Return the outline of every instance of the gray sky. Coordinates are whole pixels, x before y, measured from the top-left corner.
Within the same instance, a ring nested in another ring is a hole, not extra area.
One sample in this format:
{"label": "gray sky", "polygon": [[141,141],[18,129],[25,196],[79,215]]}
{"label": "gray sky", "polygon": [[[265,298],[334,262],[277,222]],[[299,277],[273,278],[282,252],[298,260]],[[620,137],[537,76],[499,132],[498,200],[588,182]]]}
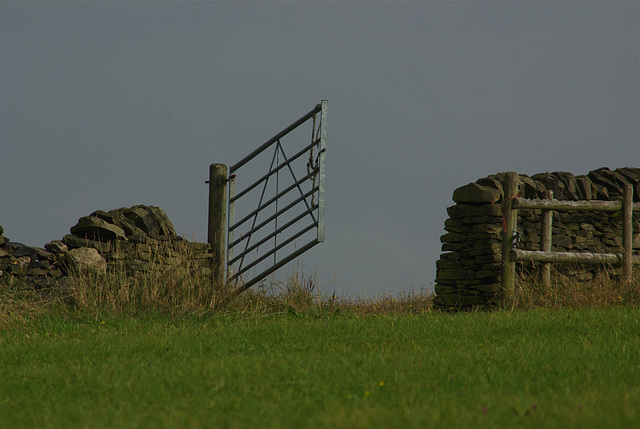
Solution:
{"label": "gray sky", "polygon": [[307,275],[318,270],[323,290],[353,296],[389,294],[432,286],[446,211],[455,188],[495,172],[515,171],[529,175],[546,171],[568,171],[578,175],[600,167],[640,167],[639,2],[635,1],[481,2],[0,2],[0,222],[10,239],[39,247],[66,234],[78,218],[98,209],[108,210],[139,203],[163,207],[180,234],[206,242],[208,164],[233,164],[324,99],[329,100],[327,175],[326,242],[302,256]]}

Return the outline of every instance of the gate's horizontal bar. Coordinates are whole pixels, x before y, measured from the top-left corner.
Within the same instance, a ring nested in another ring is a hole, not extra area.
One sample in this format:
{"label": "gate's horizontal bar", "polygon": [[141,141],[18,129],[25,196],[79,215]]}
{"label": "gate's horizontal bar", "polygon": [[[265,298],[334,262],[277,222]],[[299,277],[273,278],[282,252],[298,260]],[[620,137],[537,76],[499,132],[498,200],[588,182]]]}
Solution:
{"label": "gate's horizontal bar", "polygon": [[310,242],[280,261],[276,264],[257,275],[250,280],[246,282],[235,291],[234,292],[235,295],[242,293],[256,283],[260,281],[267,276],[305,252],[313,247],[319,243],[317,239],[315,239]]}
{"label": "gate's horizontal bar", "polygon": [[[244,252],[245,253],[249,252],[255,249],[276,235],[282,233],[286,229],[294,224],[315,210],[315,207],[313,207],[299,215],[264,238],[258,242],[246,249]],[[242,241],[242,239],[240,239],[230,243],[228,249],[233,249],[234,246]],[[242,257],[241,255],[233,258],[228,261],[228,264],[232,264]],[[314,224],[318,225],[317,224],[317,220],[316,222],[314,218]]]}
{"label": "gate's horizontal bar", "polygon": [[276,168],[271,170],[263,176],[243,190],[232,198],[230,198],[230,203],[234,202],[244,195],[251,191],[261,183],[267,179],[272,175],[276,173],[283,168],[287,166],[304,154],[310,149],[318,144],[318,139],[291,157],[285,162],[276,167]]}
{"label": "gate's horizontal bar", "polygon": [[[250,235],[254,232],[258,230],[266,225],[272,221],[278,216],[284,213],[314,193],[319,189],[317,185],[316,187],[304,194],[299,197],[291,203],[268,218],[257,226],[248,231],[244,234],[238,240],[242,239]],[[230,232],[234,230],[239,224],[234,224],[233,226],[228,228]]]}
{"label": "gate's horizontal bar", "polygon": [[317,104],[313,109],[279,133],[277,134],[240,161],[232,166],[231,166],[229,174],[233,174],[236,170],[256,156],[265,150],[274,143],[296,128],[321,110],[321,104]]}
{"label": "gate's horizontal bar", "polygon": [[234,278],[238,277],[262,261],[293,241],[307,232],[316,227],[316,225],[312,224],[286,240],[276,246],[268,252],[258,258],[254,261],[248,265],[242,268],[241,270],[234,274]]}
{"label": "gate's horizontal bar", "polygon": [[247,215],[242,219],[238,221],[228,228],[229,230],[233,230],[250,219],[262,210],[272,204],[280,198],[287,194],[289,192],[298,187],[307,180],[317,173],[314,171],[296,182],[260,206],[255,210]]}

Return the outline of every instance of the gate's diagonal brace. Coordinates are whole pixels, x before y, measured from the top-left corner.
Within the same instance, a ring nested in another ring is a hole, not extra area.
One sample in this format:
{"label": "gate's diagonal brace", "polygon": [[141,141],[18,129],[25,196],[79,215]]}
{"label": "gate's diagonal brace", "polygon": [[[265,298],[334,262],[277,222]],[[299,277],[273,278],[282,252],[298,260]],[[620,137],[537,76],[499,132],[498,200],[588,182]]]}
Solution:
{"label": "gate's diagonal brace", "polygon": [[[244,283],[232,293],[239,294],[311,248],[324,240],[324,199],[327,101],[323,100],[315,108],[266,142],[229,169],[230,177],[234,177],[238,169],[275,144],[275,151],[268,172],[235,195],[234,181],[229,185],[230,220],[228,229],[227,264],[230,280],[242,279]],[[287,157],[280,139],[313,117],[311,143],[291,157]],[[234,222],[234,203],[262,184],[263,186],[257,208],[237,222]],[[292,163],[310,151],[308,164],[307,162],[307,174],[299,180],[296,175],[296,168]],[[294,183],[281,192],[277,184],[278,172],[287,167]],[[276,176],[275,196],[265,201],[265,193],[272,175]],[[284,196],[297,188],[300,196],[296,198],[294,194],[286,197],[294,200],[285,207],[280,209],[279,204]],[[298,241],[315,228],[318,235],[300,248]],[[275,203],[275,213],[262,221],[258,219],[262,211]],[[249,280],[243,278],[251,270],[262,269],[262,265],[267,265],[264,270]],[[278,261],[281,249],[291,247],[295,243],[294,251]],[[257,252],[256,259],[244,266],[244,262],[250,252]],[[295,207],[296,212],[286,216],[285,225],[279,225],[282,215]],[[253,218],[249,231],[242,233],[241,237],[234,239],[234,235],[238,235],[242,232],[240,226],[244,225],[243,230],[250,225],[246,223]],[[267,250],[266,255],[257,250],[270,240],[274,240],[273,245],[261,250]],[[241,246],[245,249],[240,254],[233,255],[234,249]],[[270,266],[263,261],[273,255],[273,265]],[[320,111],[320,122],[316,130],[316,116]],[[305,192],[306,181],[310,182],[311,191]],[[275,224],[271,231],[262,230],[270,224]],[[274,239],[284,232],[284,241]],[[313,221],[310,225],[302,220],[308,217]],[[237,263],[237,272],[232,274],[232,266]],[[313,159],[314,146],[318,151],[317,156]],[[280,153],[285,161],[280,163]],[[254,233],[260,234],[252,241]],[[304,210],[300,203],[304,202]],[[306,199],[311,196],[311,201]]]}
{"label": "gate's diagonal brace", "polygon": [[[289,227],[293,225],[312,211],[316,208],[312,208],[297,216],[286,224],[280,227],[275,231],[265,237],[245,250],[244,253],[250,252],[256,249],[261,245],[268,241],[276,235],[281,233]],[[231,258],[228,262],[228,264],[232,264],[236,262],[240,259],[242,255]]]}
{"label": "gate's diagonal brace", "polygon": [[[298,182],[296,176],[290,164],[291,163],[287,163],[288,168],[299,191],[301,196],[303,194],[303,190],[299,185],[309,178],[313,177],[314,174],[317,174],[317,169],[309,173],[305,178]],[[285,161],[288,161],[283,149],[279,140],[278,144],[280,148],[280,151],[285,159]],[[307,210],[311,209],[306,199],[302,201],[304,201]],[[310,215],[313,221],[316,222],[316,219],[311,210]]]}
{"label": "gate's diagonal brace", "polygon": [[[277,195],[258,207],[258,208],[246,216],[242,219],[229,226],[229,230],[232,231],[256,215],[262,210],[272,204],[280,198],[287,194],[289,192],[297,187],[300,188],[299,185],[303,183],[311,177],[314,173],[307,175],[281,192]],[[310,195],[307,193],[302,193],[301,189],[301,196],[305,196],[304,200],[307,207],[307,209],[311,209],[305,199]],[[313,221],[316,222],[316,218],[312,216]],[[252,225],[252,228],[256,225]],[[232,243],[233,245],[238,243]]]}
{"label": "gate's diagonal brace", "polygon": [[311,195],[320,188],[316,187],[309,191],[300,197],[299,197],[291,203],[277,213],[271,216],[250,230],[234,241],[231,245],[232,246],[237,244],[246,238],[250,237],[251,234],[260,229],[275,219],[279,215],[284,213],[293,207],[298,203],[304,199]]}
{"label": "gate's diagonal brace", "polygon": [[233,293],[233,295],[237,295],[245,291],[255,284],[287,263],[293,260],[313,247],[320,242],[316,239],[315,239],[299,249],[277,263],[273,266],[257,275],[252,279],[244,283],[242,286],[237,288]]}

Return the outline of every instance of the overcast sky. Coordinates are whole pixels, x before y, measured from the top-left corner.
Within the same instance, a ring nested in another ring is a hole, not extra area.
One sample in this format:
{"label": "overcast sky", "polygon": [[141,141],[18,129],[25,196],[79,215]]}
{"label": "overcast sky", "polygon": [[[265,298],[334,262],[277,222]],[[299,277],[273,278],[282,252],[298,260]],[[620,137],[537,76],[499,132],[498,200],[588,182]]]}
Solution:
{"label": "overcast sky", "polygon": [[180,234],[206,242],[208,164],[233,164],[325,98],[329,103],[327,170],[326,241],[303,256],[306,274],[318,272],[323,289],[353,296],[392,294],[432,286],[446,211],[454,189],[490,174],[509,170],[530,175],[547,171],[567,171],[579,175],[600,167],[640,167],[639,1],[481,2],[0,2],[0,223],[11,240],[37,246],[66,235],[79,218],[98,209],[108,210],[139,203],[163,207]]}

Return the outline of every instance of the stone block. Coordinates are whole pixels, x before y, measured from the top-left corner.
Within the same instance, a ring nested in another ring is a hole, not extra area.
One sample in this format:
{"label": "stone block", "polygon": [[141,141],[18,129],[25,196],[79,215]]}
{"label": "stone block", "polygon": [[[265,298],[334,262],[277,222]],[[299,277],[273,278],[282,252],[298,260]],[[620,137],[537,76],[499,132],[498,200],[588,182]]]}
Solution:
{"label": "stone block", "polygon": [[501,206],[497,204],[471,205],[465,204],[459,204],[447,208],[447,212],[450,217],[455,219],[458,218],[474,217],[493,216],[501,216],[502,214]]}
{"label": "stone block", "polygon": [[472,229],[472,225],[466,225],[464,226],[445,226],[445,230],[449,232],[461,234],[467,234],[471,233]]}
{"label": "stone block", "polygon": [[27,256],[31,259],[36,259],[37,253],[35,249],[31,247],[21,243],[15,242],[9,242],[6,247],[7,251],[17,258],[24,257],[22,256]]}
{"label": "stone block", "polygon": [[495,247],[484,248],[474,249],[467,252],[467,256],[476,258],[482,256],[496,255],[500,256],[501,254],[501,250],[499,246]]}
{"label": "stone block", "polygon": [[0,257],[0,270],[3,271],[8,269],[10,265],[11,261],[11,259],[8,255],[7,257]]}
{"label": "stone block", "polygon": [[45,244],[45,250],[46,250],[55,255],[62,255],[67,253],[69,249],[67,245],[62,241],[58,240],[55,240]]}
{"label": "stone block", "polygon": [[444,252],[454,252],[459,251],[463,249],[468,248],[468,245],[465,243],[450,243],[446,242],[442,244],[441,250]]}
{"label": "stone block", "polygon": [[86,216],[79,219],[77,224],[70,228],[70,232],[74,235],[83,238],[87,238],[92,240],[101,241],[122,240],[126,239],[125,231],[119,226],[109,223],[103,219],[96,216]]}
{"label": "stone block", "polygon": [[446,253],[441,253],[440,255],[440,259],[453,260],[459,260],[461,257],[459,253],[455,252],[448,252]]}
{"label": "stone block", "polygon": [[479,224],[473,225],[471,233],[486,233],[501,237],[503,229],[502,225],[498,224],[488,224]]}
{"label": "stone block", "polygon": [[56,256],[52,253],[41,248],[34,248],[36,252],[36,258],[38,261],[42,261],[55,262],[56,260]]}
{"label": "stone block", "polygon": [[454,292],[455,290],[456,289],[452,286],[439,284],[436,284],[434,288],[435,292],[439,295],[444,294],[449,294]]}
{"label": "stone block", "polygon": [[474,272],[471,270],[461,268],[459,269],[438,269],[436,275],[436,281],[441,280],[474,280]]}
{"label": "stone block", "polygon": [[501,272],[500,271],[492,270],[480,270],[475,272],[474,274],[477,279],[483,279],[485,280],[489,278],[497,278],[495,277],[500,276]]}
{"label": "stone block", "polygon": [[474,285],[474,289],[482,293],[496,293],[500,292],[501,287],[500,283],[491,283],[487,284],[482,284],[475,286]]}
{"label": "stone block", "polygon": [[82,272],[84,271],[91,272],[97,272],[102,273],[106,272],[107,266],[106,260],[100,255],[96,249],[87,247],[80,248],[72,249],[66,255],[68,266],[75,270]]}
{"label": "stone block", "polygon": [[478,266],[475,260],[475,258],[462,258],[464,259],[460,259],[460,265],[463,267],[467,269],[474,269]]}
{"label": "stone block", "polygon": [[127,207],[116,210],[116,216],[122,215],[133,222],[137,228],[143,231],[145,235],[152,237],[163,236],[168,235],[175,236],[175,230],[171,222],[166,215],[164,211],[157,207],[151,206],[136,205],[132,207]]}
{"label": "stone block", "polygon": [[28,268],[27,273],[28,275],[39,276],[44,276],[48,275],[48,271],[47,269],[37,268]]}
{"label": "stone block", "polygon": [[489,239],[491,240],[487,240],[477,241],[473,243],[473,248],[476,249],[489,249],[500,250],[501,246],[501,242],[495,239]]}
{"label": "stone block", "polygon": [[496,272],[500,273],[500,272],[502,268],[502,263],[500,262],[496,262],[492,263],[489,263],[482,265],[482,270],[491,270],[495,273]]}
{"label": "stone block", "polygon": [[503,174],[494,175],[484,178],[482,178],[476,181],[477,184],[488,187],[497,189],[499,194],[500,199],[504,194],[502,183],[504,182],[504,174]]}
{"label": "stone block", "polygon": [[450,232],[440,237],[440,241],[443,243],[453,243],[462,242],[467,240],[467,238],[465,235],[457,233]]}
{"label": "stone block", "polygon": [[521,195],[523,198],[532,199],[542,198],[545,190],[546,190],[543,184],[526,176],[520,175],[519,179],[522,183],[521,190]]}
{"label": "stone block", "polygon": [[463,219],[457,219],[447,218],[444,223],[445,227],[445,229],[448,227],[456,227],[465,226],[465,223]]}
{"label": "stone block", "polygon": [[484,255],[475,257],[475,259],[476,263],[481,264],[501,263],[501,254],[497,253],[491,253],[493,254]]}
{"label": "stone block", "polygon": [[453,194],[453,200],[457,203],[484,204],[482,203],[494,203],[498,201],[500,197],[500,192],[496,189],[492,187],[481,185],[477,183],[470,183],[466,185],[456,189]]}
{"label": "stone block", "polygon": [[461,268],[461,264],[459,261],[453,260],[444,259],[440,259],[436,261],[436,267],[442,269],[456,269]]}
{"label": "stone block", "polygon": [[8,272],[15,276],[21,277],[26,275],[28,271],[28,262],[23,261],[18,259],[19,260],[14,260],[10,262],[6,270]]}
{"label": "stone block", "polygon": [[473,233],[468,235],[467,235],[466,239],[469,240],[474,241],[495,240],[501,239],[502,234],[492,233]]}
{"label": "stone block", "polygon": [[553,246],[561,247],[563,248],[570,249],[572,244],[572,242],[571,237],[564,235],[558,235],[560,236],[555,236],[552,238],[552,242]]}

